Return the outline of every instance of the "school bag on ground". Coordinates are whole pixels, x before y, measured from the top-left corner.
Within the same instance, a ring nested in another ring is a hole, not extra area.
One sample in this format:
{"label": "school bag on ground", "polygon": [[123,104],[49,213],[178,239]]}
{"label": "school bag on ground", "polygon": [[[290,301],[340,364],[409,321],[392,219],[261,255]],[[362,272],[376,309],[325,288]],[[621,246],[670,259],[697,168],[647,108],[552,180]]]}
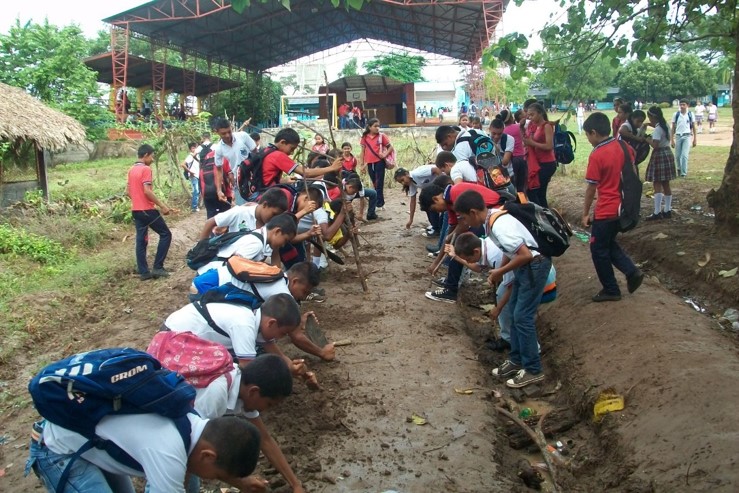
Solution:
{"label": "school bag on ground", "polygon": [[94,447],[105,451],[115,460],[131,468],[142,471],[142,466],[111,441],[96,436],[96,426],[104,416],[153,413],[172,419],[183,440],[184,449],[189,452],[191,427],[187,415],[193,411],[192,404],[195,397],[195,389],[176,373],[166,369],[152,356],[144,352],[129,348],[113,348],[96,350],[71,356],[46,366],[30,382],[28,387],[35,406],[40,415],[50,422],[84,436],[89,441],[77,451],[66,465],[56,489],[60,493],[66,485],[71,466],[77,458]]}
{"label": "school bag on ground", "polygon": [[502,215],[509,214],[522,223],[532,235],[538,246],[535,250],[546,257],[559,257],[569,248],[570,243],[569,239],[573,233],[569,225],[555,209],[544,208],[532,202],[528,202],[523,194],[518,193],[519,202],[508,201],[504,204],[503,209],[492,214],[488,220],[488,231],[492,231],[495,220]]}
{"label": "school bag on ground", "polygon": [[621,197],[621,202],[619,208],[619,224],[621,233],[631,230],[638,224],[640,216],[640,207],[643,185],[636,171],[630,154],[624,142],[618,141],[624,154],[624,163],[620,175],[620,185],[619,189]]}
{"label": "school bag on ground", "polygon": [[246,199],[255,193],[262,191],[265,187],[263,181],[262,171],[264,158],[268,155],[278,150],[273,145],[267,147],[251,154],[238,165],[238,190],[242,197]]}
{"label": "school bag on ground", "polygon": [[190,332],[161,331],[154,336],[146,351],[161,362],[162,366],[180,375],[191,385],[196,388],[204,388],[222,375],[226,375],[229,388],[232,382],[230,373],[233,369],[233,359],[227,348],[221,344],[203,339]]}
{"label": "school bag on ground", "polygon": [[220,249],[233,243],[242,237],[248,234],[253,234],[258,237],[263,241],[262,235],[251,231],[238,231],[236,232],[228,232],[221,235],[206,239],[200,240],[190,249],[186,255],[186,260],[187,264],[191,269],[196,270],[200,268],[214,260],[219,259],[224,261],[227,259],[218,257],[218,253]]}
{"label": "school bag on ground", "polygon": [[559,164],[570,164],[574,159],[576,148],[576,136],[571,132],[566,130],[563,126],[556,122],[554,126],[553,143],[553,148],[556,160]]}
{"label": "school bag on ground", "polygon": [[491,189],[495,190],[507,187],[510,183],[510,179],[508,171],[502,164],[501,157],[497,151],[494,143],[490,137],[483,133],[470,130],[470,136],[461,138],[458,142],[468,142],[474,155],[470,162],[475,168],[477,175],[479,184]]}

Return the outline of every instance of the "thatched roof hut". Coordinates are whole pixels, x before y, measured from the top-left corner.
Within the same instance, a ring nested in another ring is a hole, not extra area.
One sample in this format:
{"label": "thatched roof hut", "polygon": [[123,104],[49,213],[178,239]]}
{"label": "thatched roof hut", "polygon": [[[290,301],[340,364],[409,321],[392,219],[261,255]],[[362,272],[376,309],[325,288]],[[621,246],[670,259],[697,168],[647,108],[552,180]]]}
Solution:
{"label": "thatched roof hut", "polygon": [[70,144],[80,144],[84,142],[86,134],[83,126],[74,119],[58,111],[47,106],[21,89],[0,83],[0,140],[4,140],[14,142],[19,140],[33,142],[37,149],[45,149],[52,152],[62,150]]}
{"label": "thatched roof hut", "polygon": [[0,160],[0,208],[23,199],[27,191],[38,189],[42,190],[44,197],[48,199],[48,188],[46,163],[48,152],[60,151],[71,144],[82,144],[87,136],[84,127],[74,119],[47,106],[21,89],[0,83],[0,140],[17,144],[30,144],[35,151],[35,163],[36,179],[7,182],[3,180],[3,164]]}

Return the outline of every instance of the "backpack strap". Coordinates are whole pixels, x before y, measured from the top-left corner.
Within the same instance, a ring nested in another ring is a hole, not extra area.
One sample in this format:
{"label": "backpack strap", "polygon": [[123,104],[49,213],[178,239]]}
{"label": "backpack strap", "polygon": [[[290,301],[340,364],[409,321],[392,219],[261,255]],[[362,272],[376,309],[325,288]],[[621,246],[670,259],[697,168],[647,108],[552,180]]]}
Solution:
{"label": "backpack strap", "polygon": [[206,321],[211,328],[221,335],[229,339],[231,338],[228,333],[227,333],[215,323],[208,310],[207,305],[202,304],[201,300],[197,300],[192,303],[193,305],[199,313]]}
{"label": "backpack strap", "polygon": [[508,214],[508,212],[504,210],[499,210],[489,216],[487,225],[488,227],[488,232],[491,234],[494,223],[497,219],[503,215]]}

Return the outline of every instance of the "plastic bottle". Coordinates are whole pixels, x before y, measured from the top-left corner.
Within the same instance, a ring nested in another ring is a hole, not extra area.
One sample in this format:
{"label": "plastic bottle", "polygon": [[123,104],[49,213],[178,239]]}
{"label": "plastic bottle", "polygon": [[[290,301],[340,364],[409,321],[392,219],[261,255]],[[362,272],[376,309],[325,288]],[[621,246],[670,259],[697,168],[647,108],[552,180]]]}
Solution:
{"label": "plastic bottle", "polygon": [[527,407],[520,410],[519,414],[519,418],[525,419],[535,414],[533,410],[529,407]]}
{"label": "plastic bottle", "polygon": [[560,466],[569,466],[570,460],[561,454],[555,447],[551,445],[547,445],[546,449],[547,453],[549,453],[551,458],[552,458],[554,463]]}

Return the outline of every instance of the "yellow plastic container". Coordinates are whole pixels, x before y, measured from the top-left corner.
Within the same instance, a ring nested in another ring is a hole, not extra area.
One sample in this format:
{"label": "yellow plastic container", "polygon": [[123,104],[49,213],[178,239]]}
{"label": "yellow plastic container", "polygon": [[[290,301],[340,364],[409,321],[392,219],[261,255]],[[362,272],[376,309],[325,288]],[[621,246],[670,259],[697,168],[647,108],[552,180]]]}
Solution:
{"label": "yellow plastic container", "polygon": [[623,396],[619,394],[613,389],[609,388],[601,392],[601,393],[595,403],[594,408],[594,422],[600,422],[606,414],[611,412],[620,411],[625,408],[625,401]]}

